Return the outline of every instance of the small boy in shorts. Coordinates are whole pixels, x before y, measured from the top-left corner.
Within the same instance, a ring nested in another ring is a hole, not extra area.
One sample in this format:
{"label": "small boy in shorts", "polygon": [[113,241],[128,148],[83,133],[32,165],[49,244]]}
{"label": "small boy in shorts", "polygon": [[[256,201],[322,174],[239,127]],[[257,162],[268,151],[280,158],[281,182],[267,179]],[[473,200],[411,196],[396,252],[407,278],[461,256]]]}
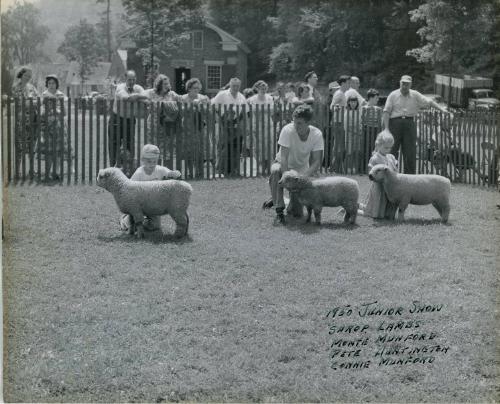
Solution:
{"label": "small boy in shorts", "polygon": [[[135,172],[130,179],[133,181],[150,181],[172,179],[178,179],[181,177],[181,173],[177,170],[171,170],[163,166],[157,165],[160,154],[160,149],[155,145],[147,144],[142,148],[141,159],[141,165]],[[161,225],[161,216],[156,216],[154,217],[145,217],[143,223],[144,229],[151,231],[160,229]],[[120,219],[120,230],[127,231],[132,224],[130,215],[124,214]]]}

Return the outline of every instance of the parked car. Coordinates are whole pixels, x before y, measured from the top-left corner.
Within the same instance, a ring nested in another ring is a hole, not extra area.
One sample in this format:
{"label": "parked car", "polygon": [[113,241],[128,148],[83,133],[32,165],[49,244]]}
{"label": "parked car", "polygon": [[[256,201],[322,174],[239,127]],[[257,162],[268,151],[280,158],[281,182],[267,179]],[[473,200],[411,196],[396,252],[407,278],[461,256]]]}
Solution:
{"label": "parked car", "polygon": [[487,110],[495,110],[500,108],[500,100],[493,97],[493,91],[490,89],[474,89],[469,99],[469,109],[475,109],[477,108]]}
{"label": "parked car", "polygon": [[93,107],[95,111],[99,114],[103,114],[107,107],[108,101],[108,96],[109,95],[93,91],[91,93],[80,98],[80,108],[83,108],[83,104],[88,109]]}

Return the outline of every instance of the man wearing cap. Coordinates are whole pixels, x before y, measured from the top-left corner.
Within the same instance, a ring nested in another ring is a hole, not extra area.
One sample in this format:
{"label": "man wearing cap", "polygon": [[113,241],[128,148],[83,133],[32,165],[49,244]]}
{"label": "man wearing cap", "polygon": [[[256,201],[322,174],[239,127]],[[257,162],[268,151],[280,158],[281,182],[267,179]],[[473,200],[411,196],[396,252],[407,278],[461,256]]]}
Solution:
{"label": "man wearing cap", "polygon": [[394,138],[394,143],[391,152],[398,160],[399,150],[401,146],[401,151],[404,158],[404,172],[408,174],[416,174],[416,129],[415,118],[421,108],[425,108],[431,106],[443,112],[448,112],[432,100],[427,98],[417,91],[411,89],[412,79],[410,75],[402,75],[400,82],[400,88],[390,93],[387,99],[383,112],[383,119],[384,127],[389,129]]}
{"label": "man wearing cap", "polygon": [[115,93],[112,113],[110,117],[109,124],[108,152],[111,166],[116,164],[117,157],[120,152],[120,146],[123,146],[131,155],[132,151],[132,138],[135,128],[135,117],[133,117],[131,111],[132,105],[125,101],[133,101],[144,100],[148,98],[142,86],[136,84],[136,74],[132,69],[126,72],[126,82],[118,84]]}

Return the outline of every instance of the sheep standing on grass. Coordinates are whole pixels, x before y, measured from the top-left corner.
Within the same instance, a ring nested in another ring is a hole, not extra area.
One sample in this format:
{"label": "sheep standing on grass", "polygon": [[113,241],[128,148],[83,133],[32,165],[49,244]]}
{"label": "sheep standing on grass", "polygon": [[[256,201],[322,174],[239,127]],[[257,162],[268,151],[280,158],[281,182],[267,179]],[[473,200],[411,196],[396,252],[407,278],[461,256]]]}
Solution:
{"label": "sheep standing on grass", "polygon": [[120,169],[112,167],[100,170],[97,179],[97,184],[112,193],[120,211],[131,216],[133,220],[128,230],[129,234],[134,234],[136,226],[138,239],[144,237],[143,220],[145,216],[154,217],[169,214],[176,223],[175,237],[183,237],[188,233],[189,218],[187,212],[192,191],[191,185],[186,182],[177,180],[153,181],[133,181],[128,179]]}
{"label": "sheep standing on grass", "polygon": [[287,189],[292,193],[296,193],[299,202],[306,206],[308,214],[306,222],[310,222],[312,211],[314,211],[315,218],[317,225],[321,224],[321,211],[324,206],[331,207],[341,206],[345,209],[344,222],[354,224],[356,219],[358,208],[359,187],[357,182],[351,179],[343,177],[328,177],[316,179],[301,175],[294,171],[290,170],[285,172],[279,182],[281,186]]}
{"label": "sheep standing on grass", "polygon": [[381,183],[389,201],[395,205],[398,209],[398,221],[404,221],[404,213],[408,204],[421,205],[425,205],[432,204],[441,216],[443,222],[447,222],[449,217],[450,207],[449,199],[451,184],[449,179],[438,175],[422,174],[400,174],[391,170],[387,165],[379,164],[373,167],[369,174],[370,180]]}

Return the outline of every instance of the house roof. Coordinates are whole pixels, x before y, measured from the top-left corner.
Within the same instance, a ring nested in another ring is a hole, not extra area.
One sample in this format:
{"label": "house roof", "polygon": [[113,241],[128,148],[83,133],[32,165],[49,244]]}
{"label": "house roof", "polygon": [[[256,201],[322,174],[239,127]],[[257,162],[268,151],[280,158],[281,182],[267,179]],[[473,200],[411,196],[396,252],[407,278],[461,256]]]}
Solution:
{"label": "house roof", "polygon": [[124,68],[126,71],[127,67],[127,59],[128,55],[127,50],[118,49],[117,52]]}
{"label": "house roof", "polygon": [[[206,20],[204,22],[205,27],[214,31],[218,34],[221,39],[221,43],[224,50],[233,50],[232,47],[238,47],[246,53],[250,53],[250,49],[240,40],[221,28],[214,24]],[[120,45],[121,48],[128,48],[136,46],[131,39],[130,41],[129,35],[139,29],[137,27],[133,27],[126,30],[119,35],[119,39],[122,41]]]}
{"label": "house roof", "polygon": [[250,50],[242,41],[225,31],[223,29],[208,21],[206,21],[205,24],[206,27],[213,30],[214,31],[220,36],[223,44],[226,43],[230,44],[233,43],[240,47],[246,54],[250,53]]}

